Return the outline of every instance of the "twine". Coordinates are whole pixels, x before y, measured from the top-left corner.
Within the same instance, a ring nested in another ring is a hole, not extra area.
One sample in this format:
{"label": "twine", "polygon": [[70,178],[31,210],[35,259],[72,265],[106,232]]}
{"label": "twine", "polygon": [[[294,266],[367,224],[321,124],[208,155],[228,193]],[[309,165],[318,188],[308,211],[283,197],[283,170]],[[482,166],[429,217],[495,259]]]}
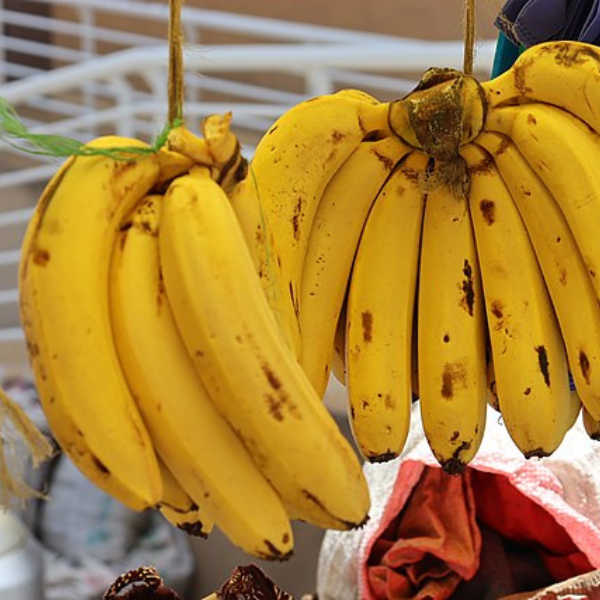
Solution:
{"label": "twine", "polygon": [[169,30],[168,37],[169,53],[168,76],[168,123],[171,124],[178,120],[182,120],[184,93],[183,41],[181,14],[181,7],[184,0],[169,0],[170,11],[169,16]]}
{"label": "twine", "polygon": [[465,0],[464,3],[465,24],[464,39],[464,47],[463,72],[467,75],[472,75],[474,68],[475,40],[475,0]]}

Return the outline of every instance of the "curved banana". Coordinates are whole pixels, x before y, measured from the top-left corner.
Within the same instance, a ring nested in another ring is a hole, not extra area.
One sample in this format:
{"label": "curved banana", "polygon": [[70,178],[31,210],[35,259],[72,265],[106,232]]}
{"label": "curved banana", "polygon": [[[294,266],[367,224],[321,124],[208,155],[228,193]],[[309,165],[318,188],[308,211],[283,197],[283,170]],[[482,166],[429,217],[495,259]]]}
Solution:
{"label": "curved banana", "polygon": [[118,353],[129,385],[135,397],[157,452],[179,483],[202,510],[233,543],[248,553],[266,559],[283,559],[292,552],[293,540],[289,520],[280,499],[261,473],[236,435],[216,409],[196,372],[176,325],[162,279],[158,242],[162,196],[147,196],[123,222],[113,253],[110,275],[110,298],[112,319]]}
{"label": "curved banana", "polygon": [[[29,224],[22,250],[19,278],[21,318],[36,384],[49,425],[60,446],[86,476],[100,488],[134,510],[140,510],[155,505],[160,500],[162,484],[159,469],[153,447],[121,369],[113,342],[108,301],[108,274],[112,249],[122,217],[156,182],[160,172],[156,154],[120,162],[104,156],[79,157],[71,159],[47,187]],[[91,143],[95,147],[144,146],[140,141],[106,136]]]}
{"label": "curved banana", "polygon": [[291,515],[323,527],[347,529],[364,523],[369,507],[369,493],[358,459],[313,389],[293,353],[284,342],[256,275],[247,245],[225,192],[201,168],[172,182],[165,197],[159,233],[160,255],[166,289],[180,332],[198,371],[218,408],[243,441],[259,467],[282,497]]}
{"label": "curved banana", "polygon": [[427,157],[419,151],[413,151],[393,172],[376,198],[363,230],[353,267],[347,301],[346,360],[350,421],[355,440],[363,456],[373,463],[392,459],[401,452],[408,434],[412,396],[411,387],[411,366],[413,311],[416,291],[422,216],[424,200],[421,185],[427,165]]}
{"label": "curved banana", "polygon": [[176,478],[163,461],[159,460],[162,478],[163,490],[162,498],[157,508],[166,520],[174,526],[193,536],[206,538],[211,533],[214,523],[198,506],[187,493]]}
{"label": "curved banana", "polygon": [[[310,232],[317,207],[326,186],[333,175],[363,139],[380,134],[391,135],[387,121],[388,105],[351,94],[339,92],[304,101],[284,113],[264,135],[257,146],[249,167],[249,175],[232,191],[231,200],[239,214],[247,211],[256,217],[243,230],[252,252],[258,253],[255,263],[269,267],[261,270],[264,288],[271,306],[280,323],[286,338],[300,359],[302,345],[298,322],[298,310],[303,265]],[[265,250],[259,245],[272,236],[273,246],[268,249],[269,256],[265,260],[260,256]]]}
{"label": "curved banana", "polygon": [[560,208],[543,182],[533,171],[514,144],[505,135],[494,133],[483,133],[475,141],[491,154],[520,214],[529,235],[539,263],[558,319],[566,349],[571,373],[581,400],[595,419],[600,420],[600,306],[589,274],[570,229]]}
{"label": "curved banana", "polygon": [[595,293],[600,299],[600,179],[597,174],[600,161],[600,136],[594,133],[583,123],[568,113],[553,106],[535,103],[514,107],[503,107],[490,112],[486,125],[486,129],[504,134],[512,140],[533,169],[544,182],[559,205],[569,225],[594,284]]}
{"label": "curved banana", "polygon": [[[445,471],[451,474],[460,474],[477,453],[484,433],[486,413],[487,383],[485,310],[481,281],[481,267],[478,260],[467,198],[464,193],[458,193],[442,181],[435,183],[428,192],[424,214],[419,276],[418,307],[418,351],[420,408],[424,432],[433,453]],[[438,163],[429,175],[435,180]]]}
{"label": "curved banana", "polygon": [[462,148],[462,155],[467,162],[470,174],[470,189],[469,202],[481,270],[498,397],[503,420],[512,439],[526,457],[550,455],[560,444],[580,407],[571,399],[566,355],[558,323],[530,240],[514,202],[491,157],[478,146],[472,144]]}
{"label": "curved banana", "polygon": [[323,396],[329,380],[335,333],[360,235],[372,205],[383,184],[399,160],[411,149],[394,136],[379,140],[361,142],[350,156],[334,175],[325,189],[318,206],[310,232],[301,280],[299,302],[299,319],[302,338],[301,365],[319,396]]}
{"label": "curved banana", "polygon": [[580,118],[600,134],[600,83],[597,78],[600,67],[600,50],[597,46],[575,41],[553,41],[539,44],[524,51],[517,59],[510,69],[493,79],[482,83],[486,96],[490,113],[499,106],[522,104],[528,102],[537,102],[554,105]]}

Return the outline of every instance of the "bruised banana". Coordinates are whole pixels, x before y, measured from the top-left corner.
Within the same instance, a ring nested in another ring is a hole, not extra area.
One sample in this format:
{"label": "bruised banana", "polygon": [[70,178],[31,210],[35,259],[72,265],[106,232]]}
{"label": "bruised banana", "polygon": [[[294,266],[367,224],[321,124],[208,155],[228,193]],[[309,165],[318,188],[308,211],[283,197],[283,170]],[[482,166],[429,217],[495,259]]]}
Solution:
{"label": "bruised banana", "polygon": [[524,51],[509,69],[494,79],[481,83],[486,95],[489,110],[491,114],[498,107],[529,102],[536,102],[553,105],[562,109],[581,119],[600,134],[600,113],[597,108],[600,104],[600,86],[598,80],[598,74],[600,67],[600,49],[594,45],[572,41],[556,41],[538,44]]}
{"label": "bruised banana", "polygon": [[467,162],[470,174],[469,201],[482,277],[489,334],[491,343],[497,392],[502,418],[513,441],[526,457],[550,455],[560,444],[565,434],[572,425],[579,410],[579,404],[574,402],[570,392],[567,362],[560,329],[530,240],[516,206],[491,157],[478,146],[472,144],[462,148],[462,155]]}
{"label": "bruised banana", "polygon": [[445,471],[451,474],[460,474],[477,453],[484,433],[487,403],[487,380],[485,310],[479,263],[466,193],[457,191],[438,177],[437,164],[429,175],[434,182],[428,191],[423,221],[418,292],[418,353],[420,409],[424,432],[433,453]]}
{"label": "bruised banana", "polygon": [[322,397],[328,384],[336,329],[360,235],[372,205],[383,184],[398,161],[411,150],[394,136],[379,140],[361,142],[350,156],[334,175],[325,189],[318,206],[309,236],[300,289],[299,306],[299,318],[302,340],[301,365],[318,394]]}
{"label": "bruised banana", "polygon": [[206,538],[211,533],[214,523],[198,506],[181,486],[179,482],[163,461],[159,459],[159,464],[161,471],[163,487],[163,493],[158,508],[165,519],[174,526],[192,536]]}
{"label": "bruised banana", "polygon": [[[123,374],[113,342],[108,301],[108,285],[110,257],[122,218],[155,184],[160,176],[159,160],[155,154],[118,161],[105,156],[76,157],[69,160],[46,187],[28,227],[23,245],[19,277],[21,318],[36,384],[50,428],[60,446],[84,475],[101,489],[135,511],[156,505],[162,494],[161,477],[153,446]],[[132,146],[145,147],[140,141],[116,137],[103,137],[88,144],[98,148]]]}
{"label": "bruised banana", "polygon": [[597,174],[600,161],[600,137],[580,121],[568,113],[555,107],[538,103],[512,107],[503,107],[490,112],[486,124],[486,129],[504,134],[511,139],[536,173],[544,182],[559,205],[573,234],[593,282],[597,297],[600,298],[600,179]]}
{"label": "bruised banana", "polygon": [[334,94],[320,96],[300,103],[284,113],[261,138],[250,163],[248,176],[234,189],[230,197],[237,215],[242,215],[240,221],[270,305],[289,344],[300,359],[302,346],[298,317],[302,271],[312,223],[320,200],[329,181],[363,139],[376,135],[391,135],[387,121],[388,104],[353,94],[339,92]]}
{"label": "bruised banana", "polygon": [[600,421],[600,306],[588,271],[562,211],[544,183],[533,171],[512,141],[501,134],[483,133],[475,140],[491,154],[525,224],[539,263],[559,322],[569,361],[570,370],[580,397],[586,408],[596,419]]}
{"label": "bruised banana", "polygon": [[347,301],[346,360],[350,421],[354,437],[362,455],[372,463],[393,459],[401,452],[408,434],[412,396],[411,367],[413,312],[417,281],[421,227],[424,199],[421,188],[427,165],[427,157],[419,151],[413,151],[393,172],[376,198],[363,230],[353,267]]}
{"label": "bruised banana", "polygon": [[190,355],[215,404],[243,441],[258,466],[279,493],[292,516],[322,527],[346,530],[364,523],[369,507],[369,493],[358,459],[313,389],[291,350],[284,342],[255,272],[247,245],[225,192],[201,169],[194,169],[191,174],[174,180],[166,193],[159,233],[160,254],[165,285],[175,318]]}
{"label": "bruised banana", "polygon": [[289,520],[280,499],[261,473],[229,425],[218,412],[196,372],[176,325],[162,279],[158,242],[163,196],[147,196],[123,222],[114,250],[110,274],[111,311],[116,344],[126,377],[148,429],[157,453],[186,492],[232,543],[252,555],[266,559],[283,559],[291,553],[293,541]]}

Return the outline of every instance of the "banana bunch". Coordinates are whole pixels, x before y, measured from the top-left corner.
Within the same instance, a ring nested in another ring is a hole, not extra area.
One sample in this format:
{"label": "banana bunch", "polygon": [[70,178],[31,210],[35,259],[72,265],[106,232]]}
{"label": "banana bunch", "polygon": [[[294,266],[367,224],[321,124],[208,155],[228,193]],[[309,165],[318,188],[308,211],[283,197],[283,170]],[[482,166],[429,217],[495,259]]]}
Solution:
{"label": "banana bunch", "polygon": [[[71,157],[51,180],[40,199],[24,238],[20,271],[20,302],[22,319],[36,384],[52,431],[62,449],[93,483],[134,510],[157,508],[170,523],[194,535],[207,536],[215,525],[237,546],[257,558],[282,560],[293,552],[292,519],[300,519],[324,528],[345,529],[360,526],[368,517],[369,495],[358,457],[319,398],[284,337],[265,296],[248,247],[228,195],[245,173],[246,163],[230,127],[231,114],[206,118],[200,138],[181,126],[170,132],[167,147],[140,155],[132,150],[146,147],[142,142],[110,136],[94,140],[87,147],[100,150],[99,155]],[[125,161],[111,156],[110,148],[125,147]]]}
{"label": "banana bunch", "polygon": [[321,397],[332,373],[347,387],[349,418],[357,447],[364,458],[375,463],[399,456],[407,437],[411,402],[418,396],[424,430],[435,457],[447,471],[458,475],[476,454],[484,434],[487,403],[499,410],[513,441],[526,457],[551,455],[582,410],[591,436],[597,437],[600,407],[600,179],[596,165],[600,163],[600,85],[597,79],[600,54],[597,48],[574,42],[552,42],[527,50],[507,73],[486,83],[451,69],[429,69],[415,90],[400,100],[383,103],[357,90],[345,90],[303,102],[282,115],[262,138],[249,165],[249,175],[229,194],[266,296],[284,339]]}

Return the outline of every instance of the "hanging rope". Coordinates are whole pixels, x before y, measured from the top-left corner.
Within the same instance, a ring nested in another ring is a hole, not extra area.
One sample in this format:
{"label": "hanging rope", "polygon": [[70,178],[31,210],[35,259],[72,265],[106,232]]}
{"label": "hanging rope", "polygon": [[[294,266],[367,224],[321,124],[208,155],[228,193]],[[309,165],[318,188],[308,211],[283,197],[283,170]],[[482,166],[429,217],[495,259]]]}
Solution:
{"label": "hanging rope", "polygon": [[464,43],[464,49],[463,72],[468,75],[472,75],[474,67],[475,41],[475,0],[465,0],[464,7],[465,20]]}
{"label": "hanging rope", "polygon": [[184,88],[183,45],[183,39],[181,17],[181,8],[183,0],[169,0],[170,9],[168,42],[169,46],[168,85],[168,123],[171,124],[177,120],[181,120],[183,112]]}

